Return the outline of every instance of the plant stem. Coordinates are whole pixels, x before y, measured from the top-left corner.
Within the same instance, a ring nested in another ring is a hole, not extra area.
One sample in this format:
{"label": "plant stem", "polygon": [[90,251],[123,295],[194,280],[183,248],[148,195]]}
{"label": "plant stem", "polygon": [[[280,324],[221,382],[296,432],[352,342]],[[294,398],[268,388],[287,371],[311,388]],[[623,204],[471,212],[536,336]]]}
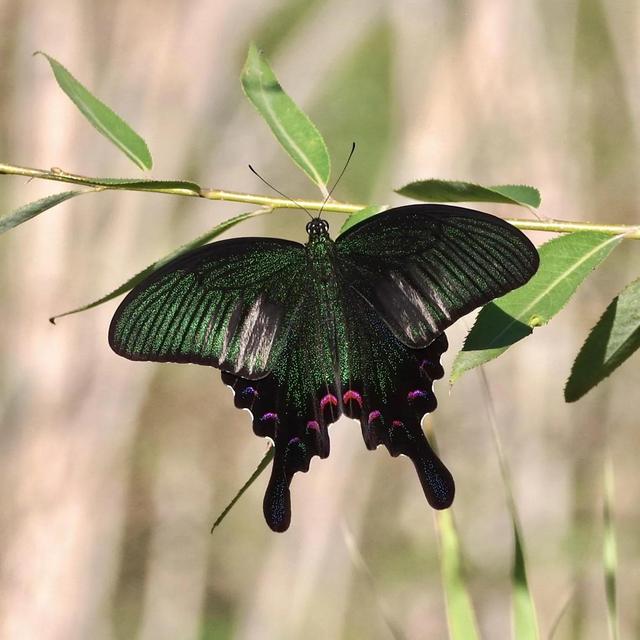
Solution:
{"label": "plant stem", "polygon": [[[21,176],[89,186],[97,190],[117,190],[140,191],[192,197],[198,197],[210,200],[249,203],[276,209],[297,207],[292,201],[288,199],[216,189],[201,188],[198,192],[184,188],[146,187],[142,184],[103,185],[99,179],[68,173],[56,168],[47,171],[38,169],[10,165],[0,163],[0,174]],[[613,235],[624,235],[628,239],[640,239],[640,226],[616,224],[600,224],[550,219],[541,219],[537,220],[517,218],[506,218],[507,222],[522,230],[542,231],[556,233],[570,233],[580,231],[590,231]],[[351,214],[368,206],[363,204],[347,203],[329,200],[326,204],[322,201],[308,200],[297,200],[298,204],[305,209],[333,213]],[[144,183],[144,178],[139,183]]]}

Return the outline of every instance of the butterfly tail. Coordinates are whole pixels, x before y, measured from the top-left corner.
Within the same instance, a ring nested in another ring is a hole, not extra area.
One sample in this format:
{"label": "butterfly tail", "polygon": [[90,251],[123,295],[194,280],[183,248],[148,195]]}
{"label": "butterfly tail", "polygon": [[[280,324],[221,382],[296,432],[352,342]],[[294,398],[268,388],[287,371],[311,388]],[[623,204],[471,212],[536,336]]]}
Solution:
{"label": "butterfly tail", "polygon": [[413,462],[425,495],[431,507],[438,510],[445,509],[451,506],[455,495],[455,485],[452,475],[430,446],[421,428],[418,424],[404,452]]}
{"label": "butterfly tail", "polygon": [[298,472],[308,472],[311,458],[318,454],[316,442],[303,436],[294,435],[296,422],[294,418],[289,425],[286,420],[279,427],[275,445],[275,452],[270,479],[265,494],[263,505],[263,514],[268,525],[274,532],[283,532],[288,529],[291,519],[291,507],[290,486],[293,476]]}
{"label": "butterfly tail", "polygon": [[275,532],[284,532],[289,528],[291,520],[291,508],[290,485],[292,475],[286,474],[286,466],[283,453],[277,446],[275,452],[271,475],[265,494],[263,502],[263,512],[265,520],[270,528]]}

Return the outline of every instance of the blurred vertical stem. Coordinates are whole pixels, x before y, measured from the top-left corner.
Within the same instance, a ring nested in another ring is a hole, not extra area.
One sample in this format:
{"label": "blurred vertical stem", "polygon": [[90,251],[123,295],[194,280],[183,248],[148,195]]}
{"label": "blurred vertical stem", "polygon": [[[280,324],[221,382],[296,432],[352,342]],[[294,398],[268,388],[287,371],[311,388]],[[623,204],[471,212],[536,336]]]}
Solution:
{"label": "blurred vertical stem", "polygon": [[603,474],[604,479],[603,524],[604,528],[603,535],[603,559],[604,577],[607,606],[609,633],[611,640],[619,640],[619,625],[617,607],[617,588],[616,584],[617,562],[617,548],[613,515],[614,475],[612,461],[609,451],[605,457]]}
{"label": "blurred vertical stem", "polygon": [[497,453],[500,471],[506,496],[508,509],[511,517],[514,537],[514,556],[512,568],[512,610],[513,636],[514,640],[536,640],[540,638],[535,608],[528,583],[526,561],[521,526],[513,492],[510,472],[497,426],[492,395],[484,367],[480,366],[478,370],[485,394],[487,412]]}
{"label": "blurred vertical stem", "polygon": [[[439,541],[441,578],[445,597],[447,620],[450,640],[479,640],[480,636],[474,607],[468,589],[467,578],[464,566],[464,559],[457,530],[451,509],[434,512],[435,523]],[[425,424],[425,432],[434,451],[438,454],[438,449],[433,427],[432,419],[428,418]]]}

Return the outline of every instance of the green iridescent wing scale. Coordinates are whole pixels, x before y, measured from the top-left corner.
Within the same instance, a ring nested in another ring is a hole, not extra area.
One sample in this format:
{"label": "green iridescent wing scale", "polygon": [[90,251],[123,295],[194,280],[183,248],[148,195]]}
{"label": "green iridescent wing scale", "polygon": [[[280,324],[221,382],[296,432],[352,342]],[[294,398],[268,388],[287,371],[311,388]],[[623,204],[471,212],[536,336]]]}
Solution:
{"label": "green iridescent wing scale", "polygon": [[186,362],[214,366],[250,379],[266,375],[287,330],[289,319],[296,307],[300,290],[295,281],[304,266],[305,254],[303,245],[280,239],[258,238],[240,238],[209,244],[188,253],[167,264],[130,292],[116,311],[109,330],[109,343],[116,353],[130,359],[169,362]]}
{"label": "green iridescent wing scale", "polygon": [[368,219],[348,230],[335,240],[338,254],[352,285],[382,317],[399,340],[414,348],[426,346],[451,324],[474,309],[524,284],[537,271],[539,260],[535,247],[519,230],[499,218],[480,212],[458,207],[438,205],[410,205],[390,210]]}

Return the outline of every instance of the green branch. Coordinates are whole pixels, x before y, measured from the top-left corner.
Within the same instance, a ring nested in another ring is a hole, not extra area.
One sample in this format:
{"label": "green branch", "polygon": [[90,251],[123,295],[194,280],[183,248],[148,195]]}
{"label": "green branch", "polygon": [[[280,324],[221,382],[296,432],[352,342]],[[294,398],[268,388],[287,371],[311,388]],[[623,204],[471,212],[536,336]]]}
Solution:
{"label": "green branch", "polygon": [[[4,164],[0,164],[0,174],[21,176],[81,185],[100,191],[105,190],[116,190],[139,191],[191,197],[197,197],[210,200],[246,203],[277,209],[284,208],[294,208],[293,202],[289,199],[216,189],[202,188],[194,183],[181,181],[133,180],[117,180],[93,178],[65,172],[60,169],[43,170]],[[580,231],[593,231],[613,235],[624,235],[629,239],[640,239],[640,226],[616,224],[600,224],[550,219],[537,219],[506,218],[507,221],[522,230],[539,231],[558,233],[570,233]],[[300,206],[311,211],[323,211],[333,213],[352,214],[366,207],[364,204],[344,203],[332,200],[326,203],[316,200],[296,200]]]}

